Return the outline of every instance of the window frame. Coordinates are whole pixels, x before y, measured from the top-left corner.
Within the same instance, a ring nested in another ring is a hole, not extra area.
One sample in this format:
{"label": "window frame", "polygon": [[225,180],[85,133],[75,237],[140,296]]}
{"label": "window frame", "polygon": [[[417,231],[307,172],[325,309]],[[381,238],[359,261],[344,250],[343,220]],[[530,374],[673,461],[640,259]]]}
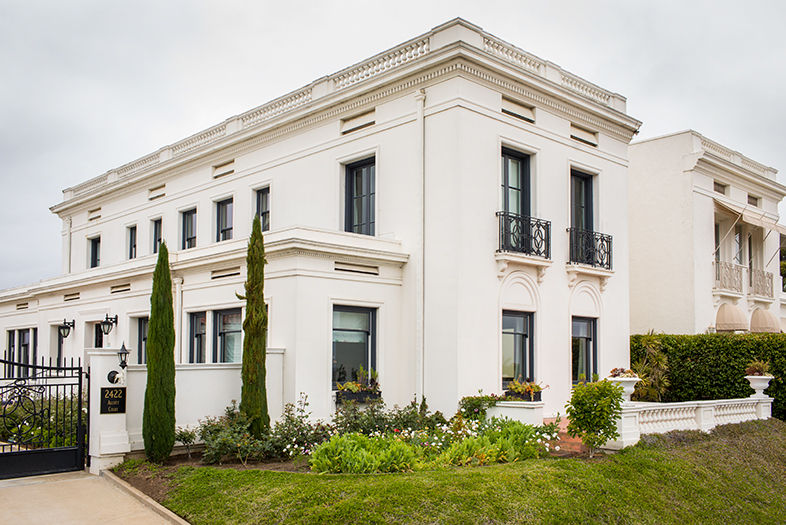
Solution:
{"label": "window frame", "polygon": [[[212,350],[214,363],[242,363],[243,332],[242,328],[243,318],[243,311],[241,307],[232,308],[213,311],[213,348]],[[239,361],[225,361],[226,353],[222,338],[221,336],[230,333],[239,333]],[[219,321],[221,316],[235,314],[236,312],[240,317],[239,328],[237,330],[222,332],[220,328],[221,324]]]}
{"label": "window frame", "polygon": [[154,254],[158,253],[160,245],[163,241],[163,228],[162,217],[151,220],[151,231],[152,249],[152,253]]}
{"label": "window frame", "polygon": [[[352,233],[374,236],[376,228],[376,155],[359,161],[345,164],[345,190],[344,231]],[[355,196],[353,182],[358,174],[363,178],[365,168],[370,168],[369,175],[368,192],[363,192],[364,185],[361,181],[361,196]],[[354,201],[361,199],[361,212],[363,216],[361,222],[355,223],[354,210]]]}
{"label": "window frame", "polygon": [[128,260],[136,259],[137,255],[138,235],[138,230],[137,225],[132,225],[127,227],[127,251],[126,255]]}
{"label": "window frame", "polygon": [[[588,231],[594,231],[595,224],[594,207],[594,175],[575,168],[571,168],[570,173],[570,223],[572,228]],[[577,184],[580,182],[584,186],[583,191],[584,199],[582,205],[581,217],[582,227],[578,226],[578,213]]]}
{"label": "window frame", "polygon": [[88,265],[89,268],[96,268],[100,266],[101,237],[100,235],[88,238],[89,245],[88,256],[89,254]]}
{"label": "window frame", "polygon": [[[371,370],[377,370],[377,330],[378,308],[338,304],[334,304],[331,313],[331,367],[330,374],[331,390],[336,391],[338,382],[334,376],[332,364],[336,360],[335,351],[335,334],[337,330],[334,323],[333,319],[335,312],[365,313],[369,315],[369,331],[342,328],[338,331],[349,332],[360,332],[367,333],[368,340],[367,355],[365,360],[367,372]],[[349,378],[344,381],[353,380]]]}
{"label": "window frame", "polygon": [[[519,204],[520,204],[519,211],[516,215],[524,217],[531,217],[532,213],[531,206],[532,191],[531,193],[531,155],[517,151],[507,147],[501,147],[501,164],[502,210],[507,213],[512,213],[510,203],[509,194],[509,190],[514,189],[520,193]],[[510,174],[506,160],[509,159],[518,162],[520,167],[520,187],[515,187],[510,185]]]}
{"label": "window frame", "polygon": [[[233,214],[234,212],[233,197],[229,197],[216,202],[216,242],[220,242],[232,240],[233,236]],[[222,228],[222,220],[223,218],[225,222]],[[222,212],[224,212],[224,216],[222,217]]]}
{"label": "window frame", "polygon": [[[523,348],[519,349],[522,353],[524,374],[521,378],[515,377],[506,380],[503,369],[501,377],[503,390],[514,379],[518,381],[535,381],[534,352],[534,337],[533,333],[534,321],[534,312],[520,311],[505,309],[502,312],[502,317],[501,332],[503,341],[502,346],[502,357],[504,366],[504,337],[506,333],[523,336],[525,340]],[[520,333],[516,332],[506,332],[504,325],[504,320],[506,316],[523,318],[524,322],[525,332]],[[514,355],[514,367],[515,365],[515,353]]]}
{"label": "window frame", "polygon": [[148,333],[149,331],[149,316],[137,317],[137,328],[136,332],[137,342],[136,346],[137,360],[137,364],[142,365],[146,364],[147,351],[146,350]]}
{"label": "window frame", "polygon": [[[574,385],[579,382],[577,370],[573,370],[573,352],[575,339],[590,339],[586,351],[591,355],[585,355],[587,365],[591,368],[589,377],[585,377],[585,381],[592,381],[594,375],[598,374],[598,318],[579,316],[571,316],[571,380]],[[590,337],[578,336],[575,335],[573,329],[573,323],[577,321],[589,323]],[[578,359],[582,359],[581,354]]]}
{"label": "window frame", "polygon": [[[262,232],[270,230],[270,186],[266,186],[255,190],[256,208],[256,213],[260,218]],[[266,210],[262,210],[262,197],[264,197],[265,205]]]}
{"label": "window frame", "polygon": [[101,323],[96,321],[93,325],[93,338],[94,348],[99,349],[103,348],[104,339],[104,335],[101,329]]}
{"label": "window frame", "polygon": [[[181,249],[184,250],[194,248],[197,246],[197,208],[192,208],[181,212]],[[190,224],[192,232],[189,232],[189,223]]]}
{"label": "window frame", "polygon": [[[202,364],[206,362],[207,358],[207,349],[206,345],[207,341],[207,311],[200,311],[196,312],[189,312],[189,351],[188,362],[194,364]],[[200,315],[203,320],[204,332],[197,334],[195,328],[195,321]],[[201,360],[197,359],[195,344],[197,336],[201,336],[200,344],[201,348]]]}

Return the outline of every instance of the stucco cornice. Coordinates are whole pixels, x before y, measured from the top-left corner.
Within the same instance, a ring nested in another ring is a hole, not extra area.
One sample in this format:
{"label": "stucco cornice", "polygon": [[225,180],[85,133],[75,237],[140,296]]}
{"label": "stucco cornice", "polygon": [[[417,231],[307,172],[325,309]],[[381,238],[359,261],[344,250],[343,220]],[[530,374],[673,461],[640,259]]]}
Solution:
{"label": "stucco cornice", "polygon": [[753,186],[758,191],[766,193],[769,197],[779,201],[786,196],[786,186],[717,155],[710,151],[706,151],[693,157],[693,164],[689,166],[689,170],[694,170],[724,181],[736,178],[745,181]]}
{"label": "stucco cornice", "polygon": [[80,184],[64,190],[64,201],[50,208],[53,213],[61,214],[97,197],[172,169],[218,151],[268,142],[409,89],[422,86],[443,76],[457,73],[468,74],[525,98],[534,103],[629,142],[641,123],[624,113],[625,98],[605,90],[501,40],[462,19],[455,19],[409,41],[262,105]]}

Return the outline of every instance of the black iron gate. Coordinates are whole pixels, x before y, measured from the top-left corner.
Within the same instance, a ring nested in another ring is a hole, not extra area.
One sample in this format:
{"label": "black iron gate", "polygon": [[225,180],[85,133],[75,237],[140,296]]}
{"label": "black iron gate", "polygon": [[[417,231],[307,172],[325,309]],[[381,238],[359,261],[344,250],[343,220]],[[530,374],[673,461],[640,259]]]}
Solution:
{"label": "black iron gate", "polygon": [[88,382],[79,361],[75,363],[72,359],[68,366],[60,366],[56,363],[26,364],[0,358],[0,479],[79,470],[84,469],[87,443],[88,407]]}

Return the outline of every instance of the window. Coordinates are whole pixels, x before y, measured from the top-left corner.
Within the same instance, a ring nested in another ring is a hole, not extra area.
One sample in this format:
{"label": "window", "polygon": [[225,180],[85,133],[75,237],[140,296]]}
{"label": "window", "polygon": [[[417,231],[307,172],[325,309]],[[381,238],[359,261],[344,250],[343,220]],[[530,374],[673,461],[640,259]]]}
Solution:
{"label": "window", "polygon": [[571,226],[576,229],[593,231],[592,176],[572,169],[571,174]]}
{"label": "window", "polygon": [[189,314],[190,324],[189,362],[190,363],[205,363],[205,353],[206,316],[206,312],[196,312]]}
{"label": "window", "polygon": [[130,226],[127,230],[128,247],[127,258],[129,259],[133,259],[137,257],[137,228],[135,224],[134,226]]}
{"label": "window", "polygon": [[146,346],[148,331],[149,317],[141,317],[137,319],[137,364],[146,364]]}
{"label": "window", "polygon": [[572,317],[572,381],[575,383],[584,380],[590,381],[597,372],[597,340],[595,335],[596,331],[596,319],[579,317]]}
{"label": "window", "polygon": [[376,367],[376,339],[375,335],[376,317],[376,310],[367,308],[340,306],[334,306],[333,315],[333,334],[332,379],[333,389],[337,388],[336,384],[351,380],[356,380],[361,366],[368,372]]}
{"label": "window", "polygon": [[31,373],[29,368],[21,365],[22,364],[35,364],[37,360],[37,328],[26,328],[28,329],[13,330],[7,331],[8,343],[8,353],[6,359],[11,362],[20,364],[15,370],[13,365],[7,365],[6,371],[7,377],[28,377]]}
{"label": "window", "polygon": [[739,265],[743,265],[744,259],[744,247],[742,226],[738,224],[735,226],[734,235],[734,262]]}
{"label": "window", "polygon": [[721,255],[720,252],[720,224],[715,222],[714,227],[714,258],[716,263],[720,262]]}
{"label": "window", "polygon": [[375,159],[371,158],[363,161],[351,164],[346,166],[345,227],[345,231],[370,235],[375,235]]}
{"label": "window", "polygon": [[93,324],[94,340],[94,348],[103,348],[103,339],[104,335],[101,329],[101,322]]}
{"label": "window", "polygon": [[512,214],[529,217],[530,213],[530,167],[529,156],[504,148],[502,148],[502,190],[503,210]]}
{"label": "window", "polygon": [[157,253],[160,245],[162,241],[162,219],[160,218],[152,221],[152,253]]}
{"label": "window", "polygon": [[502,378],[503,388],[506,388],[508,383],[513,380],[522,381],[534,381],[534,352],[531,335],[533,314],[526,312],[503,311],[502,326]]}
{"label": "window", "polygon": [[270,194],[270,187],[266,187],[256,191],[256,205],[257,213],[260,217],[261,227],[262,231],[268,231],[270,228],[270,210],[269,206]]}
{"label": "window", "polygon": [[96,237],[89,240],[89,267],[92,268],[98,267],[100,264],[100,249],[101,241],[100,237]]}
{"label": "window", "polygon": [[728,186],[724,184],[717,181],[714,181],[713,186],[714,191],[721,194],[725,195],[727,190]]}
{"label": "window", "polygon": [[231,198],[217,203],[217,228],[216,241],[218,242],[232,239],[233,229],[233,199]]}
{"label": "window", "polygon": [[196,208],[182,213],[182,234],[181,249],[188,249],[196,246]]}
{"label": "window", "polygon": [[757,207],[759,206],[759,198],[755,196],[748,194],[747,199],[748,204]]}
{"label": "window", "polygon": [[214,314],[214,334],[213,357],[214,362],[230,363],[235,362],[240,362],[242,357],[241,338],[241,308],[213,312]]}

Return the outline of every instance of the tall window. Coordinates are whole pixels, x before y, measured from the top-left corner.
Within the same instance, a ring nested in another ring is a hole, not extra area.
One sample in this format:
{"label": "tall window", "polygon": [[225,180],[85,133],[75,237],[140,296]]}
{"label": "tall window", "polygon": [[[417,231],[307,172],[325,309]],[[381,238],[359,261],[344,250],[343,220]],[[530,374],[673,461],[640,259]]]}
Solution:
{"label": "tall window", "polygon": [[375,159],[371,158],[363,161],[351,164],[346,166],[345,227],[345,231],[370,235],[375,235]]}
{"label": "tall window", "polygon": [[128,245],[127,258],[129,259],[133,259],[137,257],[137,229],[136,225],[128,227],[127,232]]}
{"label": "tall window", "polygon": [[196,247],[196,208],[182,213],[182,234],[181,249],[186,249]]}
{"label": "tall window", "polygon": [[153,241],[152,250],[153,253],[157,253],[160,245],[162,241],[162,219],[160,218],[152,221],[152,243]]}
{"label": "tall window", "polygon": [[340,306],[334,306],[333,315],[333,339],[332,378],[333,388],[336,389],[336,384],[351,380],[357,380],[360,367],[364,368],[367,373],[376,367],[376,310],[367,308]]}
{"label": "tall window", "polygon": [[532,324],[533,314],[526,312],[503,311],[502,328],[502,377],[503,387],[507,387],[507,383],[513,380],[522,381],[534,381],[534,353],[532,337]]}
{"label": "tall window", "polygon": [[502,152],[502,191],[503,211],[520,216],[530,216],[530,167],[529,156],[508,149],[503,147]]}
{"label": "tall window", "polygon": [[270,187],[266,187],[256,191],[256,201],[257,213],[260,217],[262,231],[268,231],[270,227]]}
{"label": "tall window", "polygon": [[206,312],[196,312],[189,314],[190,324],[189,362],[190,363],[204,363],[206,355],[205,349],[206,319]]}
{"label": "tall window", "polygon": [[593,230],[592,176],[573,169],[571,172],[571,227],[584,230]]}
{"label": "tall window", "polygon": [[64,340],[58,329],[55,329],[57,340],[57,347],[56,366],[63,366],[63,346]]}
{"label": "tall window", "polygon": [[100,251],[101,241],[100,237],[96,237],[89,240],[90,246],[90,258],[89,262],[90,268],[94,268],[100,266]]}
{"label": "tall window", "polygon": [[720,262],[721,257],[720,250],[720,224],[715,222],[714,227],[714,256],[715,262]]}
{"label": "tall window", "polygon": [[146,347],[148,331],[149,319],[148,317],[141,317],[137,319],[137,364],[146,364]]}
{"label": "tall window", "polygon": [[233,236],[233,199],[231,198],[217,203],[217,224],[216,241],[230,240]]}
{"label": "tall window", "polygon": [[744,250],[743,233],[742,226],[738,224],[735,226],[734,237],[734,262],[739,265],[742,265],[744,260]]}
{"label": "tall window", "polygon": [[94,348],[103,348],[103,341],[104,335],[101,329],[101,324],[96,322],[93,326],[94,338]]}
{"label": "tall window", "polygon": [[576,317],[572,317],[572,381],[575,383],[582,380],[592,381],[594,374],[597,374],[597,341],[596,332],[597,320],[592,318]]}
{"label": "tall window", "polygon": [[240,362],[242,357],[241,338],[241,328],[242,324],[241,315],[241,308],[213,312],[214,314],[214,335],[213,358],[214,362],[222,362],[227,363]]}

